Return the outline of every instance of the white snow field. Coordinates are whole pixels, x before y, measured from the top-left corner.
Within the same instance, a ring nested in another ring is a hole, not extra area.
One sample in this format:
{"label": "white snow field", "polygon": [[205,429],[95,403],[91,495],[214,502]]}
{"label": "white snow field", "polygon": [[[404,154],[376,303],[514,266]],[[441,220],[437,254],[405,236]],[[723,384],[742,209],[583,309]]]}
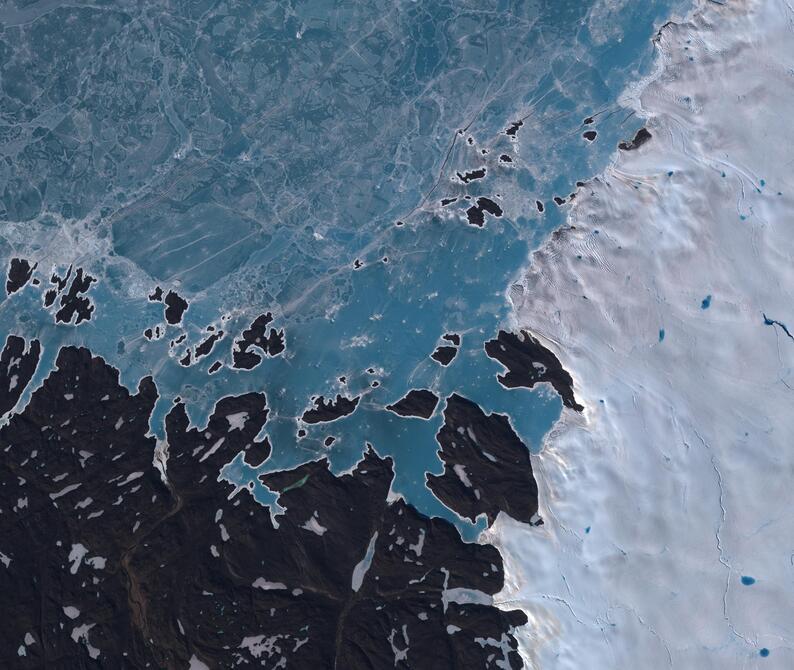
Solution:
{"label": "white snow field", "polygon": [[528,667],[552,670],[794,668],[794,338],[794,278],[794,9],[790,0],[729,0],[724,4],[703,0],[684,23],[665,25],[657,39],[658,69],[622,101],[645,120],[653,138],[637,150],[619,152],[607,172],[580,189],[565,229],[533,254],[526,276],[511,289],[516,328],[527,328],[551,348],[574,377],[576,397],[587,408],[582,416],[566,409],[535,462],[544,526],[532,529],[502,516],[484,538],[498,544],[506,556],[507,585],[496,601],[527,610],[531,623],[520,633]]}

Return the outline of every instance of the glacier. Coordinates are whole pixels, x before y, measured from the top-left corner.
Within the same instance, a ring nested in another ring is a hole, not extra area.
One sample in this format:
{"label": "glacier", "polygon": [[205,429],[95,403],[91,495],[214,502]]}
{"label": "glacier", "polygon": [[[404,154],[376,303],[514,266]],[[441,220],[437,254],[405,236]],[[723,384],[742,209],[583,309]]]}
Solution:
{"label": "glacier", "polygon": [[794,470],[792,392],[794,306],[792,295],[794,162],[789,117],[794,105],[794,9],[788,0],[751,0],[739,3],[698,2],[685,21],[665,23],[655,39],[657,58],[655,72],[627,89],[621,101],[643,119],[653,139],[633,151],[617,151],[608,170],[581,187],[565,226],[533,253],[528,268],[509,290],[515,328],[526,328],[554,351],[574,378],[584,415],[565,408],[534,463],[544,526],[528,527],[503,516],[482,536],[498,546],[506,558],[506,587],[495,599],[505,607],[523,607],[531,622],[519,632],[527,668],[794,668],[794,495],[790,477]]}

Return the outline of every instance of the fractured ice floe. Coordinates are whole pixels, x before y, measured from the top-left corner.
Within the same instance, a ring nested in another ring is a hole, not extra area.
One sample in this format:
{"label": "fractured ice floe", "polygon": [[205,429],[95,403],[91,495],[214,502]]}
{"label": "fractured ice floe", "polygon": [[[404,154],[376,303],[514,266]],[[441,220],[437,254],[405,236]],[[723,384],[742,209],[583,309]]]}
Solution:
{"label": "fractured ice floe", "polygon": [[[794,345],[783,324],[794,323],[791,113],[794,108],[794,8],[784,0],[752,0],[720,4],[703,0],[685,23],[668,23],[656,38],[659,68],[650,80],[627,94],[625,102],[645,119],[650,138],[616,154],[614,164],[579,193],[565,230],[536,252],[524,280],[511,290],[517,328],[531,329],[574,377],[583,414],[566,409],[535,464],[544,526],[532,529],[501,515],[487,536],[504,550],[508,583],[497,599],[525,608],[531,623],[521,631],[527,664],[541,669],[794,667],[794,589],[791,579],[794,527],[792,374]],[[746,589],[747,574],[757,581]]]}

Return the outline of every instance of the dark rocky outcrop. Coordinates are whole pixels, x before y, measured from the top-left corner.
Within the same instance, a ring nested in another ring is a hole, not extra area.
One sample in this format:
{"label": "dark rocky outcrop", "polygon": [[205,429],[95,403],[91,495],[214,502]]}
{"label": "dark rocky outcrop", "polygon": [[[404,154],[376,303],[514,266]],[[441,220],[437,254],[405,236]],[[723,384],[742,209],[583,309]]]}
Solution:
{"label": "dark rocky outcrop", "polygon": [[403,417],[416,417],[425,419],[429,419],[432,415],[438,403],[439,397],[427,389],[412,389],[403,398],[392,404],[386,406],[386,409]]}
{"label": "dark rocky outcrop", "polygon": [[241,667],[450,669],[521,668],[512,629],[527,622],[525,614],[484,604],[464,604],[453,596],[458,589],[472,590],[483,603],[503,588],[502,558],[493,546],[464,543],[452,523],[425,516],[400,499],[389,499],[394,467],[370,447],[350,474],[333,475],[324,459],[260,477],[285,510],[276,520],[245,491],[232,495],[233,487],[218,477],[219,469],[241,451],[247,464],[257,465],[269,457],[270,444],[255,441],[269,414],[262,393],[221,399],[204,428],[191,427],[183,403],[174,404],[165,421],[167,449],[149,434],[149,418],[158,395],[152,379],[144,378],[132,394],[119,384],[118,372],[85,349],[62,348],[55,368],[24,409],[0,429],[0,523],[0,605],[13,615],[4,620],[0,664],[10,668],[134,668]]}
{"label": "dark rocky outcrop", "polygon": [[500,363],[508,370],[506,374],[497,376],[498,381],[506,388],[533,388],[537,383],[549,382],[560,396],[565,406],[580,412],[585,408],[576,401],[573,391],[573,378],[562,366],[558,358],[527,331],[522,331],[518,334],[500,330],[496,338],[485,343],[486,354]]}
{"label": "dark rocky outcrop", "polygon": [[506,415],[485,414],[477,404],[454,393],[447,400],[444,412],[444,423],[436,437],[440,449],[438,453],[444,464],[444,471],[442,475],[427,474],[428,486],[443,503],[460,515],[474,522],[483,513],[491,525],[501,511],[517,520],[528,523],[533,522],[538,508],[537,489],[532,470],[529,451],[512,428]]}

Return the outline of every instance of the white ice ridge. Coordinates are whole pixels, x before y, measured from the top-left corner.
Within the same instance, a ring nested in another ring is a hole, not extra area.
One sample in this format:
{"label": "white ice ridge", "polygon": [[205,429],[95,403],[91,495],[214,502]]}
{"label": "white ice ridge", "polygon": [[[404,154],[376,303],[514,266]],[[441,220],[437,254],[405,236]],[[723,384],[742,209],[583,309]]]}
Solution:
{"label": "white ice ridge", "polygon": [[511,289],[517,327],[527,327],[552,348],[574,377],[577,399],[587,407],[582,416],[566,409],[534,464],[544,525],[534,529],[501,516],[485,539],[497,542],[504,554],[508,581],[495,601],[527,611],[531,623],[518,631],[528,667],[555,670],[794,668],[794,130],[794,4],[789,0],[745,0],[722,5],[704,0],[683,24],[670,24],[660,31],[657,74],[627,97],[654,137],[639,149],[620,153],[602,176],[581,189],[566,229],[535,253],[523,282]]}

